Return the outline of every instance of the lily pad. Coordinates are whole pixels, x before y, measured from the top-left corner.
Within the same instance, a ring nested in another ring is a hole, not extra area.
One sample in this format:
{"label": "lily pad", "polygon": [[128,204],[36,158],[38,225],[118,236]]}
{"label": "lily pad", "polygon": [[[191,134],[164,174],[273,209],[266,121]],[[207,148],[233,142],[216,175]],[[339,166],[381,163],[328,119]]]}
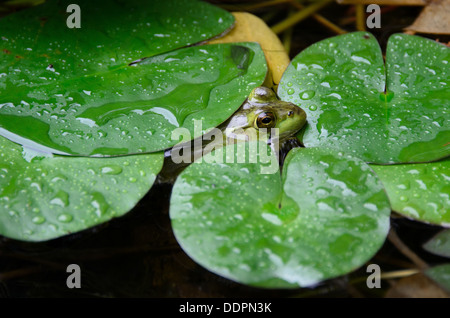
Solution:
{"label": "lily pad", "polygon": [[389,39],[386,54],[386,71],[381,50],[376,40],[370,33],[356,32],[330,38],[314,44],[295,57],[284,74],[278,90],[281,99],[295,103],[307,111],[309,125],[299,137],[306,147],[324,146],[355,155],[367,162],[382,163],[423,162],[437,160],[450,155],[450,115],[450,73],[449,69],[450,49],[434,41],[417,36],[402,34],[395,34]]}
{"label": "lily pad", "polygon": [[[232,26],[234,19],[231,14],[215,6],[195,0],[168,0],[159,2],[140,0],[116,0],[100,3],[87,0],[76,1],[80,9],[80,28],[70,28],[66,23],[69,19],[68,6],[74,1],[66,0],[48,0],[43,4],[3,17],[0,21],[1,51],[0,69],[14,71],[6,77],[2,79],[2,83],[20,84],[26,88],[31,86],[44,85],[51,81],[76,78],[105,72],[124,67],[136,60],[160,54],[203,41],[222,33]],[[53,67],[49,68],[50,63]]]}
{"label": "lily pad", "polygon": [[[171,140],[170,132],[179,127],[188,128],[193,138],[225,121],[240,106],[252,89],[263,82],[267,71],[264,55],[257,43],[225,44],[175,49],[212,37],[230,27],[234,18],[227,12],[202,2],[174,0],[160,2],[121,1],[100,5],[89,2],[80,3],[83,24],[80,29],[68,29],[65,25],[66,14],[60,11],[68,6],[66,2],[49,1],[46,5],[27,10],[0,20],[0,46],[2,57],[0,64],[0,134],[16,142],[41,151],[72,155],[116,155],[159,151],[174,145],[179,140]],[[203,130],[193,131],[194,120],[202,120]]]}
{"label": "lily pad", "polygon": [[450,158],[442,161],[430,163],[393,165],[388,166],[374,165],[370,165],[377,174],[384,185],[388,194],[393,210],[406,216],[422,221],[445,226],[450,226]]}
{"label": "lily pad", "polygon": [[425,272],[426,275],[437,283],[442,287],[448,292],[450,292],[450,264],[442,264],[444,265],[440,265],[427,269]]}
{"label": "lily pad", "polygon": [[291,150],[286,159],[281,177],[279,173],[263,174],[261,168],[268,160],[260,155],[266,153],[267,145],[259,144],[259,153],[256,160],[238,161],[237,155],[231,156],[232,160],[213,162],[212,158],[223,158],[224,153],[230,158],[229,152],[239,153],[234,144],[210,153],[199,163],[192,164],[179,176],[172,191],[170,214],[175,235],[183,250],[200,264],[215,273],[245,284],[270,288],[290,288],[313,285],[323,280],[345,274],[357,268],[373,256],[383,243],[389,228],[390,206],[382,185],[376,176],[363,161],[324,149],[315,148]]}
{"label": "lily pad", "polygon": [[[254,87],[260,85],[264,80],[267,69],[262,51],[257,44],[220,44],[208,46],[186,48],[147,59],[135,65],[102,74],[46,85],[43,92],[41,87],[27,91],[26,94],[40,93],[41,102],[32,107],[30,99],[20,94],[13,95],[15,88],[0,96],[0,102],[6,102],[0,110],[0,124],[3,129],[0,133],[14,141],[40,150],[63,154],[94,155],[116,155],[132,153],[159,151],[173,146],[180,141],[171,139],[171,132],[177,128],[187,128],[193,138],[222,123],[236,111]],[[202,129],[194,129],[194,120],[201,121]]]}
{"label": "lily pad", "polygon": [[81,158],[56,156],[42,157],[0,136],[0,235],[24,241],[41,241],[51,239],[88,228],[124,214],[134,207],[137,202],[147,193],[162,166],[163,160],[163,153],[127,156],[112,158]]}
{"label": "lily pad", "polygon": [[427,242],[423,245],[424,249],[431,253],[445,257],[446,257],[450,258],[450,230],[445,230],[440,232]]}

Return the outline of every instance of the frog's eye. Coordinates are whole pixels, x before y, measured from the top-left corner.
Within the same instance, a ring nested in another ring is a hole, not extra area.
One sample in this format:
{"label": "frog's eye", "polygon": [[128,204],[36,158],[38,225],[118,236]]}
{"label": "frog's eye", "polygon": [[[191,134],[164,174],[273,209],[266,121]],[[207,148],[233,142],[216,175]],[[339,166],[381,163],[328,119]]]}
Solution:
{"label": "frog's eye", "polygon": [[256,119],[256,126],[259,128],[272,128],[274,127],[276,123],[276,119],[274,114],[270,112],[264,112],[260,114],[259,114],[257,118]]}

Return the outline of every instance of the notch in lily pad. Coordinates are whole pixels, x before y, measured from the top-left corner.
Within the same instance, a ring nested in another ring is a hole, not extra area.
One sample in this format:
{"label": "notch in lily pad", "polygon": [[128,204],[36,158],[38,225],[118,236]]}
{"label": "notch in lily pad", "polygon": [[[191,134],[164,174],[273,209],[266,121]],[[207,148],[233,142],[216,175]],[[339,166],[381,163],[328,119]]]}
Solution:
{"label": "notch in lily pad", "polygon": [[297,104],[306,111],[309,124],[299,137],[306,147],[327,147],[354,155],[368,162],[381,164],[426,162],[439,160],[450,155],[450,64],[450,48],[434,41],[422,37],[403,34],[394,34],[389,39],[386,51],[386,63],[384,63],[381,49],[373,35],[366,32],[356,32],[330,38],[313,44],[294,58],[283,75],[278,91],[280,98]]}
{"label": "notch in lily pad", "polygon": [[[175,236],[185,252],[197,262],[212,272],[244,284],[268,288],[291,288],[311,286],[324,280],[346,274],[361,266],[374,255],[384,242],[389,228],[390,205],[382,184],[369,167],[361,160],[321,148],[297,148],[290,151],[285,161],[282,177],[278,172],[273,174],[260,174],[260,163],[223,163],[206,162],[194,163],[181,173],[174,185],[171,198],[170,215]],[[233,144],[214,151],[228,152]]]}

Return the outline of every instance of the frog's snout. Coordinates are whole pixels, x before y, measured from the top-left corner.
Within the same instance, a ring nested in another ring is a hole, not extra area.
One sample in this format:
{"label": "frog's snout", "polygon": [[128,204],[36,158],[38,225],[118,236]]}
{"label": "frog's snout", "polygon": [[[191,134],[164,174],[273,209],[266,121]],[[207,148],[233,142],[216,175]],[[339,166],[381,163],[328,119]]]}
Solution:
{"label": "frog's snout", "polygon": [[290,116],[288,111],[288,116],[296,121],[299,127],[298,130],[299,130],[306,124],[306,120],[307,116],[305,111],[300,107],[294,104],[290,104],[293,106],[291,111],[289,111],[294,113]]}
{"label": "frog's snout", "polygon": [[294,104],[289,103],[286,111],[286,116],[279,126],[280,130],[280,140],[291,136],[297,133],[306,123],[306,118],[307,116],[305,111],[301,108]]}

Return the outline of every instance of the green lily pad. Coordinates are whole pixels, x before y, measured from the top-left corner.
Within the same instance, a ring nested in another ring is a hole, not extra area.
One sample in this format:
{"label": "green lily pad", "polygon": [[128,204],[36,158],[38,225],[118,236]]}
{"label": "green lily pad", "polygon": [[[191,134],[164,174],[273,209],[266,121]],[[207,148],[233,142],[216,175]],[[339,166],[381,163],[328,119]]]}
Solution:
{"label": "green lily pad", "polygon": [[450,158],[439,162],[416,164],[407,164],[386,166],[370,165],[377,174],[384,185],[388,194],[393,210],[406,216],[422,221],[446,226],[450,226]]}
{"label": "green lily pad", "polygon": [[[229,28],[234,18],[227,12],[203,2],[173,0],[158,2],[134,1],[118,1],[101,5],[90,2],[79,3],[82,11],[82,28],[69,30],[65,25],[65,2],[50,1],[45,5],[27,10],[0,20],[0,134],[20,144],[47,152],[76,155],[116,155],[158,151],[173,146],[179,140],[171,140],[170,132],[179,127],[188,128],[193,138],[225,121],[240,106],[252,89],[264,81],[267,69],[263,52],[257,43],[227,44],[179,48],[211,37]],[[202,120],[203,130],[193,131],[194,120]],[[132,63],[145,57],[149,58]]]}
{"label": "green lily pad", "polygon": [[114,69],[121,68],[139,59],[157,55],[206,40],[224,32],[234,24],[234,17],[226,11],[207,3],[194,0],[175,0],[157,1],[135,0],[116,0],[105,2],[82,0],[76,2],[80,9],[80,28],[69,28],[66,23],[70,15],[67,11],[68,6],[74,2],[69,0],[48,0],[43,4],[6,16],[0,20],[0,70],[9,71],[6,78],[2,78],[2,84],[11,82],[11,86],[20,85],[25,89],[39,85],[44,85],[50,82],[109,72]]}
{"label": "green lily pad", "polygon": [[426,275],[437,283],[442,287],[449,292],[450,292],[450,264],[442,264],[444,265],[440,265],[427,269],[425,272]]}
{"label": "green lily pad", "polygon": [[437,160],[450,155],[450,118],[449,114],[450,104],[450,49],[434,41],[417,36],[402,34],[394,34],[388,41],[386,56],[386,72],[380,47],[372,35],[365,32],[356,32],[327,39],[314,44],[295,57],[283,75],[278,91],[281,99],[295,103],[307,111],[309,124],[299,137],[306,147],[324,146],[355,155],[367,162],[380,163],[421,162]]}
{"label": "green lily pad", "polygon": [[446,257],[450,258],[450,230],[445,230],[440,232],[423,245],[424,249],[431,253],[445,257]]}
{"label": "green lily pad", "polygon": [[52,157],[42,157],[0,136],[0,235],[24,241],[44,241],[88,228],[124,214],[134,207],[137,202],[148,192],[162,166],[163,153],[147,154],[109,158],[60,157],[56,155]]}
{"label": "green lily pad", "polygon": [[[159,151],[173,146],[180,141],[171,139],[171,132],[178,127],[188,129],[193,138],[222,123],[239,108],[253,88],[263,83],[266,73],[266,64],[263,52],[257,43],[221,44],[187,48],[149,58],[137,64],[109,72],[82,78],[47,84],[43,92],[42,87],[27,89],[26,94],[40,94],[40,102],[31,107],[32,102],[28,97],[18,93],[14,95],[15,87],[0,96],[0,102],[6,102],[0,110],[0,133],[12,140],[36,149],[62,154],[95,155],[116,155],[132,153]],[[195,120],[201,121],[202,128],[194,129]]]}
{"label": "green lily pad", "polygon": [[[215,273],[242,283],[270,288],[310,286],[323,280],[345,274],[362,265],[376,253],[383,243],[389,228],[390,206],[382,185],[376,176],[363,161],[319,148],[293,149],[286,158],[282,176],[277,172],[263,174],[260,168],[268,166],[266,157],[259,154],[257,159],[238,162],[237,155],[231,157],[234,161],[213,162],[212,158],[222,158],[224,152],[230,158],[229,152],[239,153],[233,144],[206,155],[202,162],[190,165],[178,178],[172,192],[170,214],[175,235],[183,250],[200,264]],[[260,153],[266,154],[267,145],[259,144]]]}

